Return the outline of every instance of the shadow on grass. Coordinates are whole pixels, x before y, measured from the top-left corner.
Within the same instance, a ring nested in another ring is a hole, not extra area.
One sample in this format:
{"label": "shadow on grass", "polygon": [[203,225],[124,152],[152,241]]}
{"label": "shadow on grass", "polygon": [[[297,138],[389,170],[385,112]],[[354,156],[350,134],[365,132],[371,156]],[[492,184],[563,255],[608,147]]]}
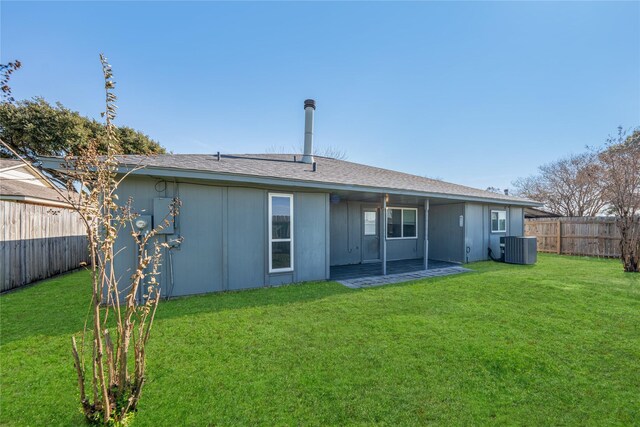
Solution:
{"label": "shadow on grass", "polygon": [[[90,278],[87,272],[83,271],[43,281],[35,285],[0,296],[0,346],[14,341],[33,336],[51,336],[70,335],[82,330],[91,299]],[[235,310],[256,307],[304,303],[346,293],[357,292],[334,282],[307,282],[276,287],[179,297],[167,301],[162,300],[158,309],[157,319],[165,319],[192,315],[206,312],[210,313],[229,310]]]}
{"label": "shadow on grass", "polygon": [[[70,335],[82,330],[91,299],[90,278],[88,271],[81,271],[46,280],[35,285],[0,296],[0,346],[14,341],[33,336],[51,336]],[[347,288],[336,282],[309,282],[275,287],[178,297],[160,303],[156,319],[167,319],[206,313],[270,306],[281,306],[311,302],[339,295],[365,291],[382,292],[389,289],[413,285],[417,282],[434,283],[453,280],[461,275],[452,275],[391,284],[371,288],[355,290]],[[515,266],[488,261],[468,264],[468,267],[474,271],[461,276],[478,275],[485,273],[508,272],[514,268],[533,270],[538,266]]]}

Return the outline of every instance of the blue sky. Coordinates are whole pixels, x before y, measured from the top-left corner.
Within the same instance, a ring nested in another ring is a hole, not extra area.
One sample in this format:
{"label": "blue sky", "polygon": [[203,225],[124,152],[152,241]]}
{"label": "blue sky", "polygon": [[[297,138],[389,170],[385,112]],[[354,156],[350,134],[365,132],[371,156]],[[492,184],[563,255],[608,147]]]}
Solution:
{"label": "blue sky", "polygon": [[349,160],[479,187],[508,187],[514,178],[532,173],[541,164],[600,143],[620,125],[631,128],[640,125],[640,2],[378,2],[318,3],[126,2],[1,2],[1,62],[20,59],[24,67],[11,80],[16,99],[41,96],[98,119],[103,103],[98,53],[105,52],[114,68],[120,107],[117,122],[143,131],[176,153],[256,153],[275,147],[300,147],[303,137],[303,99],[316,98],[316,144],[346,150]]}

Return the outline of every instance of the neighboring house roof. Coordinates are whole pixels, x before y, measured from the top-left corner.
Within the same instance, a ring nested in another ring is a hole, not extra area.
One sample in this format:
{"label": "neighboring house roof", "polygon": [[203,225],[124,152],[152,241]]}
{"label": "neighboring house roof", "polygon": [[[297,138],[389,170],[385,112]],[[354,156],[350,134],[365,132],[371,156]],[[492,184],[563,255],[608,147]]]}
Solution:
{"label": "neighboring house roof", "polygon": [[69,206],[45,177],[29,168],[21,160],[4,159],[0,159],[0,200],[9,200],[64,207]]}
{"label": "neighboring house roof", "polygon": [[11,168],[24,165],[23,161],[11,159],[0,158],[0,170],[5,170],[3,169]]}
{"label": "neighboring house roof", "polygon": [[340,189],[383,192],[421,196],[456,198],[467,200],[491,201],[528,206],[540,206],[538,202],[409,174],[361,164],[318,156],[314,156],[317,168],[314,173],[312,165],[300,162],[301,155],[297,155],[298,161],[294,162],[294,154],[255,154],[221,155],[219,161],[217,155],[186,154],[164,154],[151,156],[135,155],[117,156],[122,165],[129,167],[141,166],[145,169],[139,173],[153,175],[163,171],[163,176],[184,176],[185,171],[198,172],[195,177],[222,180],[232,177],[242,177],[245,182],[259,182],[266,179],[273,183],[340,190]]}
{"label": "neighboring house roof", "polygon": [[44,202],[41,204],[49,204],[45,202],[55,202],[55,204],[67,204],[64,200],[54,189],[46,187],[31,184],[20,181],[9,180],[0,178],[0,200],[15,200],[26,201],[35,203]]}
{"label": "neighboring house roof", "polygon": [[561,217],[561,215],[545,211],[545,210],[538,208],[528,207],[524,209],[525,218],[542,218],[557,217]]}

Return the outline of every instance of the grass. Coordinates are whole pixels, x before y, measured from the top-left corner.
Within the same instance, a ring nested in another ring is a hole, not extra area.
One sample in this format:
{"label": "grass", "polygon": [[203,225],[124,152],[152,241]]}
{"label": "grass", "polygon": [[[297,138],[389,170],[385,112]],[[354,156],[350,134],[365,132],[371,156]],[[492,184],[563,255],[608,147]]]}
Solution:
{"label": "grass", "polygon": [[[515,266],[487,262],[472,264],[473,273],[355,291],[331,282],[311,283],[268,289],[177,299],[161,304],[148,351],[148,380],[134,426],[186,425],[329,425],[362,424],[401,425],[430,424],[627,425],[640,424],[640,275],[624,274],[618,261],[541,255],[536,266]],[[70,348],[70,335],[81,330],[89,298],[88,275],[76,272],[0,297],[0,425],[82,425]]]}

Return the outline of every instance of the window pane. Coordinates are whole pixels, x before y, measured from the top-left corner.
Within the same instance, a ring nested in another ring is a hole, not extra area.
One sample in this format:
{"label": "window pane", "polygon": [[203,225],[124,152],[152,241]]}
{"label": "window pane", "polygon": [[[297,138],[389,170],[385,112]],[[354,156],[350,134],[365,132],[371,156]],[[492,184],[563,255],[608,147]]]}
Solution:
{"label": "window pane", "polygon": [[288,197],[283,197],[273,196],[272,199],[272,239],[286,239],[290,238],[291,210],[291,199]]}
{"label": "window pane", "polygon": [[491,231],[496,232],[502,232],[506,231],[506,211],[491,211]]}
{"label": "window pane", "polygon": [[416,215],[416,211],[412,209],[407,210],[403,210],[403,237],[416,237],[416,224],[417,220]]}
{"label": "window pane", "polygon": [[291,242],[272,242],[272,269],[291,268]]}
{"label": "window pane", "polygon": [[376,219],[377,215],[376,212],[370,211],[364,211],[364,235],[377,235],[377,228]]}
{"label": "window pane", "polygon": [[499,223],[498,224],[499,227],[499,231],[506,231],[506,211],[499,211],[498,214]]}
{"label": "window pane", "polygon": [[401,223],[402,209],[388,209],[386,214],[387,220],[387,237],[392,238],[397,238],[402,237]]}

